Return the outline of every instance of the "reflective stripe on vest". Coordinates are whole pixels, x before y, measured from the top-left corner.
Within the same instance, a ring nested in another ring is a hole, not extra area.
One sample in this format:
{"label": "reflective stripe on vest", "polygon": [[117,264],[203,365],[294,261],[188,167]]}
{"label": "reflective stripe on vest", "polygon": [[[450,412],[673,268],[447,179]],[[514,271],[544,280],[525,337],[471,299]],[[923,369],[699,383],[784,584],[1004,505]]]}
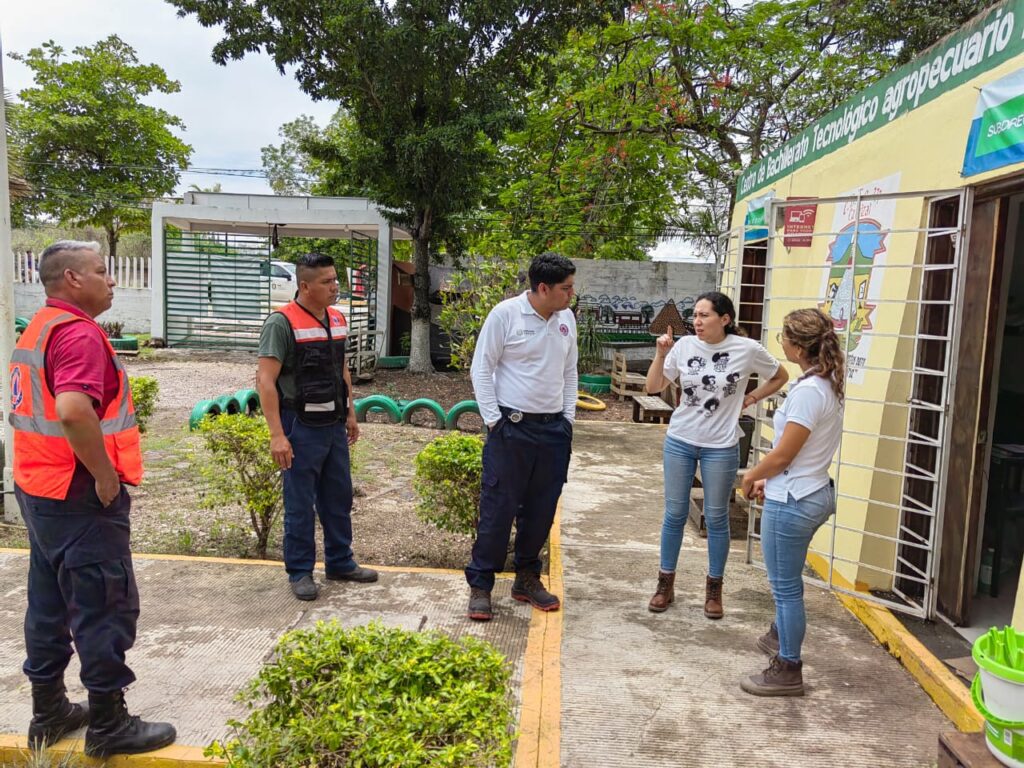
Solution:
{"label": "reflective stripe on vest", "polygon": [[[14,480],[27,494],[64,500],[76,466],[75,456],[66,438],[56,407],[56,399],[47,386],[45,350],[52,332],[61,324],[93,321],[55,307],[44,307],[35,316],[22,335],[11,357],[11,405],[8,420],[14,431]],[[142,479],[142,462],[139,436],[127,373],[109,342],[103,334],[111,360],[118,374],[119,386],[117,397],[108,404],[100,419],[105,448],[121,480],[136,486]]]}
{"label": "reflective stripe on vest", "polygon": [[330,338],[324,324],[294,300],[278,310],[282,314],[287,318],[294,334],[295,341],[300,343],[304,342],[325,341],[329,339],[333,341],[344,341],[347,337],[347,322],[343,313],[332,307],[327,308],[327,316],[330,322]]}

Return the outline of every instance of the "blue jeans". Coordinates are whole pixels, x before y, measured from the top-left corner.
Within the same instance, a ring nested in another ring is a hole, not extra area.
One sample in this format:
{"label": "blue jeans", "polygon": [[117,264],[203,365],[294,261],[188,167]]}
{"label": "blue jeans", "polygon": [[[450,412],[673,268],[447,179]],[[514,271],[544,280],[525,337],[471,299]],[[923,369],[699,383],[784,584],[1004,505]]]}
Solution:
{"label": "blue jeans", "polygon": [[790,494],[785,503],[771,500],[765,500],[761,521],[762,548],[770,585],[776,606],[776,623],[780,644],[779,656],[788,661],[798,661],[806,629],[803,571],[810,542],[815,533],[835,510],[835,491],[831,483],[798,501]]}
{"label": "blue jeans", "polygon": [[704,491],[704,515],[708,533],[709,575],[716,578],[723,576],[730,545],[729,502],[739,464],[739,444],[726,448],[702,448],[666,436],[663,454],[665,497],[665,509],[661,538],[660,571],[672,574],[676,569],[683,537],[683,532],[689,513],[691,488],[699,463]]}
{"label": "blue jeans", "polygon": [[293,457],[291,468],[283,472],[284,521],[283,555],[289,579],[295,581],[313,572],[316,556],[315,533],[315,516],[319,517],[324,536],[325,568],[328,574],[340,574],[352,571],[357,567],[351,547],[352,537],[351,511],[352,505],[352,489],[347,431],[345,421],[325,426],[310,426],[300,422],[293,411],[282,409],[281,418],[284,431],[292,445]]}

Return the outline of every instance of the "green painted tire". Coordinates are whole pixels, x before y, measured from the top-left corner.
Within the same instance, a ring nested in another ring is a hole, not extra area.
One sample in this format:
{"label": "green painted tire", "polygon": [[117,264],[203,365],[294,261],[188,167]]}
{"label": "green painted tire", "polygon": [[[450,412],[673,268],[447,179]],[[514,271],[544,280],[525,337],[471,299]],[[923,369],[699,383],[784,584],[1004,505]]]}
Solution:
{"label": "green painted tire", "polygon": [[458,430],[458,419],[466,413],[474,413],[479,415],[480,411],[477,401],[473,400],[466,400],[455,404],[448,413],[445,422],[445,427],[450,430]]}
{"label": "green painted tire", "polygon": [[601,394],[611,392],[611,375],[589,374],[583,374],[579,376],[579,389],[590,394]]}
{"label": "green painted tire", "polygon": [[388,416],[390,423],[397,423],[401,421],[402,415],[401,410],[397,404],[392,398],[382,395],[372,395],[357,401],[355,410],[358,422],[366,422],[366,416],[369,411],[376,411],[383,412]]}
{"label": "green painted tire", "polygon": [[407,368],[409,361],[409,355],[403,356],[382,356],[377,358],[376,365],[377,368],[388,369],[398,369]]}
{"label": "green painted tire", "polygon": [[241,406],[241,412],[251,416],[258,412],[260,408],[260,399],[256,390],[252,389],[243,389],[237,391],[234,396]]}
{"label": "green painted tire", "polygon": [[29,319],[22,317],[15,317],[15,331],[19,333],[24,331],[30,323]]}
{"label": "green painted tire", "polygon": [[221,413],[232,415],[238,414],[244,412],[244,405],[233,395],[225,395],[216,399],[215,403],[220,407]]}
{"label": "green painted tire", "polygon": [[405,405],[402,410],[402,423],[407,424],[411,424],[412,415],[417,411],[424,410],[431,412],[434,416],[437,429],[446,429],[446,417],[444,409],[437,402],[427,398],[421,398],[413,400]]}
{"label": "green painted tire", "polygon": [[206,399],[198,402],[194,407],[191,413],[189,421],[189,427],[190,431],[194,431],[202,420],[208,416],[221,414],[221,408],[219,404],[213,400]]}
{"label": "green painted tire", "polygon": [[137,337],[133,336],[122,336],[124,337],[108,339],[115,350],[124,351],[137,351],[139,347]]}

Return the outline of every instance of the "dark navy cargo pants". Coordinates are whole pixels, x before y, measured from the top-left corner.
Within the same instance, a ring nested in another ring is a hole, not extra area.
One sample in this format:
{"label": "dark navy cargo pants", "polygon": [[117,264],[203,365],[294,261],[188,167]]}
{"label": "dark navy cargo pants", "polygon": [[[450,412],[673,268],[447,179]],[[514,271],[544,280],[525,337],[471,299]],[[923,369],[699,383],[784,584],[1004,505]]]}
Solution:
{"label": "dark navy cargo pants", "polygon": [[492,591],[496,573],[504,567],[513,521],[517,525],[514,552],[515,570],[541,574],[540,552],[549,534],[562,488],[566,480],[571,453],[572,425],[564,416],[549,422],[522,421],[513,424],[504,415],[490,432],[484,447],[480,504],[480,518],[470,564],[464,571],[470,586]]}
{"label": "dark navy cargo pants", "polygon": [[16,487],[16,495],[30,538],[30,561],[28,579],[28,604],[24,627],[27,658],[22,669],[33,683],[61,681],[74,647],[80,658],[82,684],[91,693],[109,693],[123,689],[136,679],[124,659],[135,641],[139,602],[130,549],[130,497],[123,485],[119,496],[105,509],[99,502],[92,477],[81,468],[76,473],[66,499],[61,501],[29,495]]}
{"label": "dark navy cargo pants", "polygon": [[294,411],[281,409],[282,426],[293,448],[292,467],[283,473],[284,520],[283,555],[289,579],[294,581],[313,572],[316,560],[315,521],[318,516],[324,536],[325,568],[328,574],[342,574],[353,570],[357,567],[351,546],[353,536],[351,514],[353,498],[347,428],[344,420],[326,426],[309,426],[299,421]]}

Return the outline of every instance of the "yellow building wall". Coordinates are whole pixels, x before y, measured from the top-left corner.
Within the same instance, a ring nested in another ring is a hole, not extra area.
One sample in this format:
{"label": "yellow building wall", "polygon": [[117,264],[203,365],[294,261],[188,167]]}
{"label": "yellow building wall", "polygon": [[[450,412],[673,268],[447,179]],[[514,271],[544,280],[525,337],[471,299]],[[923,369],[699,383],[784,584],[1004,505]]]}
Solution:
{"label": "yellow building wall", "polygon": [[[960,176],[969,130],[981,87],[1024,67],[1024,55],[1020,55],[800,169],[755,190],[737,202],[732,221],[733,230],[743,227],[748,200],[774,190],[774,198],[801,197],[826,198],[845,194],[871,182],[899,174],[898,192],[922,192],[976,185],[1023,172],[1024,163],[965,178]],[[842,468],[839,492],[875,502],[840,499],[836,531],[823,527],[811,548],[828,552],[834,534],[838,575],[860,588],[891,589],[892,577],[877,569],[894,570],[895,545],[871,535],[895,537],[900,515],[884,503],[899,506],[903,480],[896,474],[904,469],[904,446],[900,441],[880,439],[882,435],[904,438],[907,430],[907,409],[859,402],[862,398],[901,404],[909,396],[910,376],[886,371],[865,371],[863,383],[848,382],[845,428],[874,436],[845,436],[841,450]],[[780,359],[785,358],[774,337],[788,311],[811,303],[785,297],[819,297],[828,258],[829,235],[816,236],[811,248],[783,248],[781,225],[773,246],[766,318],[770,351]],[[873,312],[874,333],[911,334],[916,330],[918,306],[901,302],[918,299],[913,269],[900,269],[898,265],[920,264],[924,257],[924,235],[917,233],[890,233],[880,298],[901,303],[881,303]],[[913,340],[873,336],[867,366],[883,368],[911,368]],[[896,201],[892,229],[914,229],[926,226],[929,206],[922,197]],[[815,233],[829,233],[834,220],[834,204],[818,204]],[[730,292],[741,248],[733,244],[724,266],[723,290]],[[1019,596],[1015,623],[1024,629],[1024,603]],[[791,375],[799,372],[790,365]]]}

